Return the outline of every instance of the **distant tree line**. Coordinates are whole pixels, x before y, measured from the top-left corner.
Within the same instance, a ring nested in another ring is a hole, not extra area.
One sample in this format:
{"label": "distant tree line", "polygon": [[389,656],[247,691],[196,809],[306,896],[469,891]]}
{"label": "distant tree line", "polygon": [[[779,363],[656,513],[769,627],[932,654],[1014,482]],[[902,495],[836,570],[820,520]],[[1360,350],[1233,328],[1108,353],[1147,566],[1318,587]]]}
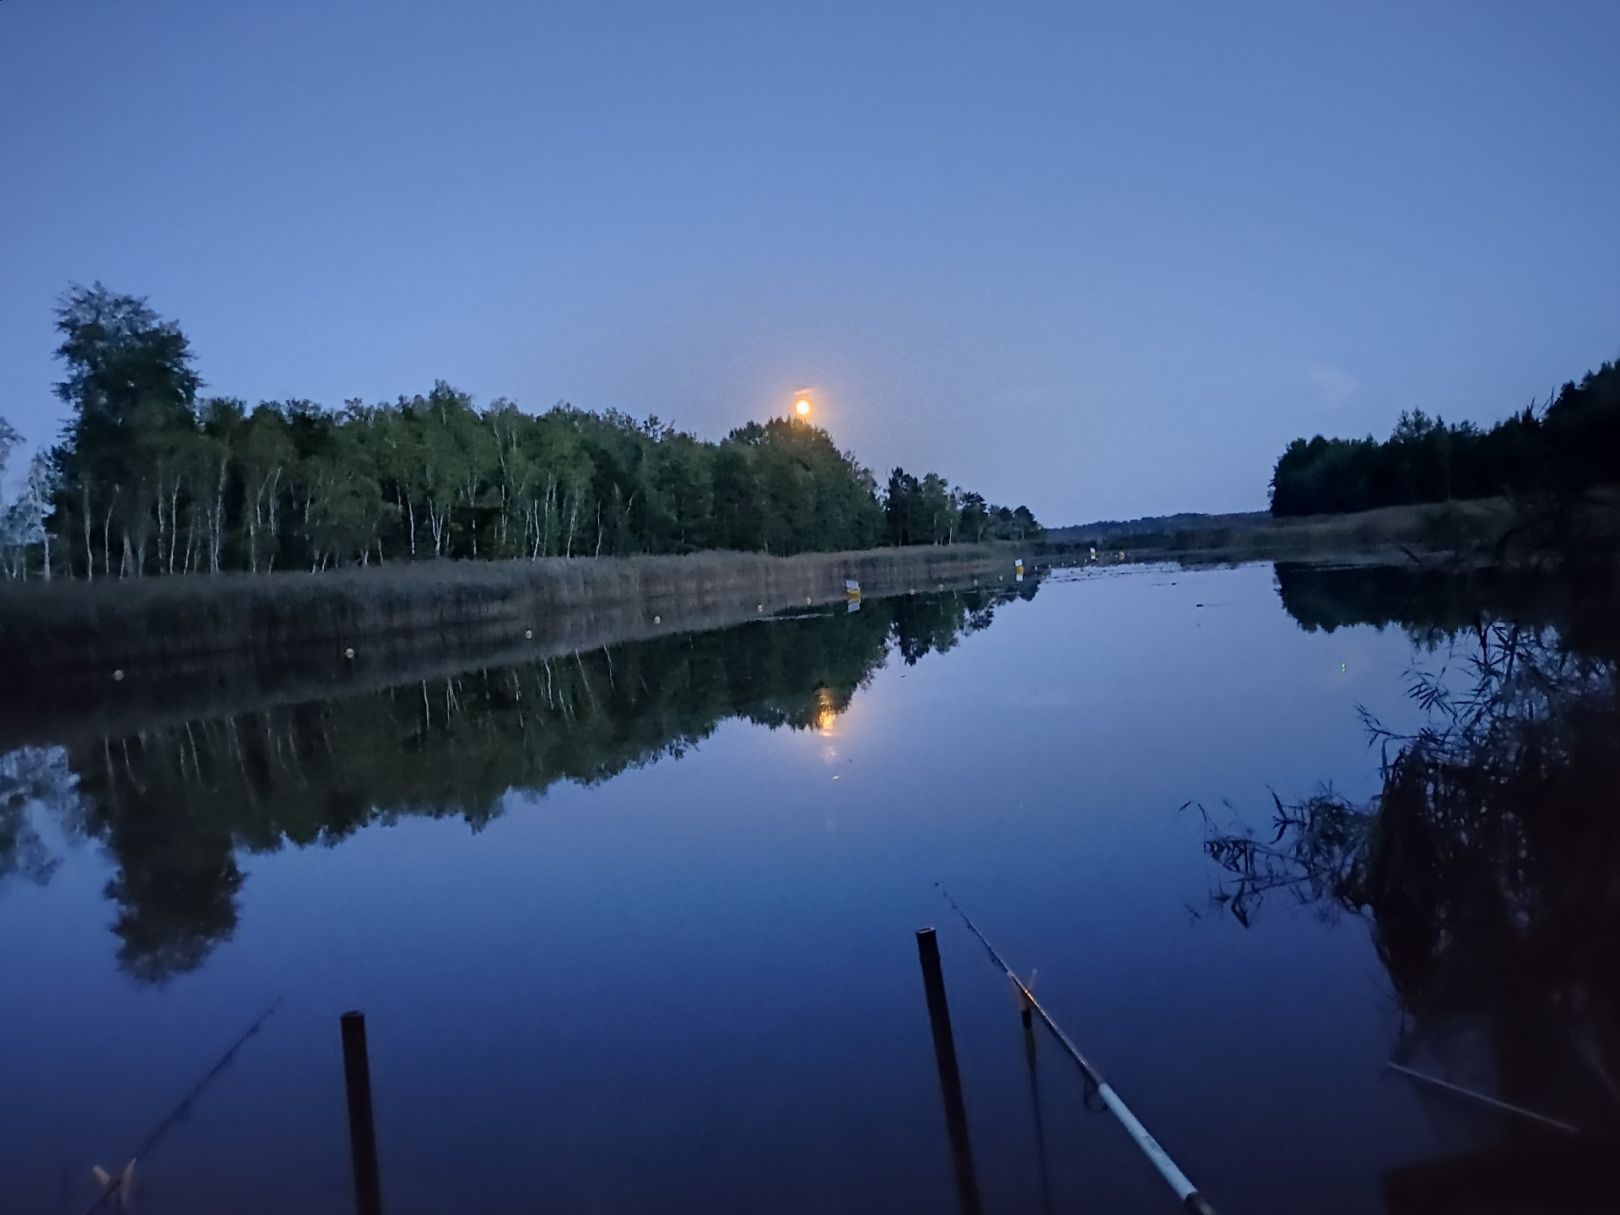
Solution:
{"label": "distant tree line", "polygon": [[1576,494],[1597,485],[1620,484],[1620,364],[1606,363],[1577,383],[1566,383],[1541,412],[1532,406],[1484,430],[1471,423],[1448,424],[1419,410],[1402,413],[1389,439],[1294,439],[1277,462],[1271,483],[1270,504],[1274,516],[1346,512],[1385,506],[1526,493]]}
{"label": "distant tree line", "polygon": [[[55,389],[72,413],[59,446],[34,461],[23,495],[0,516],[0,549],[8,576],[123,577],[186,572],[262,571],[438,557],[503,559],[683,552],[722,549],[791,553],[1033,537],[1040,529],[1027,507],[999,508],[931,473],[919,480],[897,468],[883,496],[874,477],[818,427],[783,418],[742,426],[715,444],[659,421],[559,406],[535,416],[502,397],[479,409],[467,395],[440,381],[429,393],[379,405],[352,400],[335,412],[304,400],[247,403],[230,397],[203,397],[187,336],[139,299],[96,286],[71,288],[56,311],[65,376]],[[0,473],[19,436],[0,419]]]}
{"label": "distant tree line", "polygon": [[1043,531],[1026,505],[1015,508],[989,505],[982,495],[952,487],[939,475],[930,472],[920,479],[897,467],[890,476],[883,499],[884,542],[893,546],[924,544],[976,543],[991,540],[1020,540],[1037,538]]}

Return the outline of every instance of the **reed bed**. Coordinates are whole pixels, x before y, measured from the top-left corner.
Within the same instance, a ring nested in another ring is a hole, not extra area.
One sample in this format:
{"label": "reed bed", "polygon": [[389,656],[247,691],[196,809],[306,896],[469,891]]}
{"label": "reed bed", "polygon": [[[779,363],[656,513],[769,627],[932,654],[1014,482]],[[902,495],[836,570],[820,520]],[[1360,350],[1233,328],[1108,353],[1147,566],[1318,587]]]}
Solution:
{"label": "reed bed", "polygon": [[500,562],[440,561],[313,573],[195,575],[111,581],[13,585],[0,589],[0,666],[14,674],[34,675],[75,668],[192,665],[226,653],[267,658],[320,645],[345,649],[428,639],[437,644],[462,645],[491,638],[565,634],[571,623],[611,616],[619,629],[655,617],[701,620],[843,597],[845,579],[856,579],[869,594],[893,593],[975,574],[1010,576],[1016,553],[1011,545],[963,545],[775,556],[753,553],[714,552],[685,555]]}

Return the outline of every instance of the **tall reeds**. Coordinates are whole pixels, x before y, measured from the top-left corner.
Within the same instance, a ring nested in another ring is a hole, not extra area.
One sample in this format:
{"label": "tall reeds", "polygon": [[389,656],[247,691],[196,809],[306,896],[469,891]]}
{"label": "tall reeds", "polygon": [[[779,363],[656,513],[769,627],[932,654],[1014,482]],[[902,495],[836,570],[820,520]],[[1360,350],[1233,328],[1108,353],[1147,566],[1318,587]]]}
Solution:
{"label": "tall reeds", "polygon": [[718,552],[678,556],[554,559],[497,563],[448,561],[308,573],[194,575],[112,582],[32,584],[0,588],[0,668],[36,674],[62,668],[180,662],[227,653],[267,655],[320,643],[349,647],[387,639],[426,637],[454,643],[559,630],[567,619],[607,614],[623,617],[712,617],[716,612],[778,610],[791,604],[843,597],[845,579],[855,579],[870,593],[886,593],[975,574],[1011,573],[1014,552],[1002,545],[884,549],[774,557],[765,554]]}

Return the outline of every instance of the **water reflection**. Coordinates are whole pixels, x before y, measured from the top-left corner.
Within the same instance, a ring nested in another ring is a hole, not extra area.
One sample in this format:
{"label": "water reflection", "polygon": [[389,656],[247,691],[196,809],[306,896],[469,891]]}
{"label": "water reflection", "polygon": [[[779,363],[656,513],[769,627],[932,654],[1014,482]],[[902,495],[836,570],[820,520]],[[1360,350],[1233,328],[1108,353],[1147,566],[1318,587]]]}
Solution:
{"label": "water reflection", "polygon": [[1611,565],[1566,565],[1553,572],[1537,567],[1453,566],[1333,566],[1280,562],[1274,565],[1275,584],[1283,607],[1303,630],[1328,632],[1355,625],[1402,629],[1416,645],[1430,651],[1461,633],[1474,633],[1483,620],[1503,620],[1534,626],[1557,628],[1567,645],[1587,652],[1614,653],[1617,639],[1612,610],[1620,599],[1620,579]]}
{"label": "water reflection", "polygon": [[1008,593],[980,590],[867,601],[859,614],[834,609],[754,622],[726,630],[668,636],[412,682],[370,693],[239,710],[234,689],[230,711],[139,724],[113,735],[79,737],[64,717],[61,745],[19,748],[0,759],[0,880],[48,882],[57,865],[32,816],[42,809],[69,835],[100,841],[117,867],[104,892],[115,905],[119,963],[133,978],[154,983],[197,968],[237,927],[242,853],[336,843],[363,827],[408,816],[461,817],[475,832],[505,811],[509,793],[540,795],[559,780],[589,785],[665,757],[679,759],[729,718],[834,736],[839,718],[893,650],[908,665],[992,624],[999,603],[1036,594],[1033,580]]}
{"label": "water reflection", "polygon": [[[1419,645],[1408,692],[1424,713],[1417,730],[1393,733],[1368,715],[1364,724],[1383,755],[1381,790],[1364,804],[1324,790],[1297,802],[1277,799],[1270,832],[1212,828],[1204,848],[1224,877],[1214,899],[1247,927],[1278,898],[1365,918],[1404,1020],[1394,1058],[1605,1137],[1620,1130],[1620,873],[1620,617],[1608,572],[1572,583],[1487,571],[1318,570],[1278,565],[1277,586],[1285,607],[1306,631],[1361,623],[1404,628]],[[1502,1115],[1466,1098],[1439,1096],[1454,1117],[1489,1118],[1500,1137],[1485,1152],[1397,1168],[1384,1178],[1389,1210],[1474,1210],[1488,1194],[1492,1210],[1585,1210],[1613,1194],[1594,1188],[1608,1149],[1546,1142],[1547,1132],[1528,1119]]]}
{"label": "water reflection", "polygon": [[42,885],[48,882],[60,864],[59,858],[52,855],[29,813],[30,803],[42,803],[55,807],[64,820],[78,804],[69,778],[48,748],[21,748],[0,757],[0,885],[11,879]]}

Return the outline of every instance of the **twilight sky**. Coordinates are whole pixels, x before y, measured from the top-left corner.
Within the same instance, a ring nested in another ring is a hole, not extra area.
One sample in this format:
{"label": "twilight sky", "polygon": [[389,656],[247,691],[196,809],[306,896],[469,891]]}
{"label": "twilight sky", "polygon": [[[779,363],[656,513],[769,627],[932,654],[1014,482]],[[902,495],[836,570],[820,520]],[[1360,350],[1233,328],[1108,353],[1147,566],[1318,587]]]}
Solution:
{"label": "twilight sky", "polygon": [[76,279],[143,294],[189,333],[210,392],[249,398],[388,399],[445,379],[477,396],[655,413],[709,438],[782,407],[800,384],[818,389],[821,422],[872,468],[934,469],[997,500],[1026,501],[1047,524],[1178,510],[1260,509],[1274,456],[1296,433],[1385,433],[1402,407],[1490,421],[1620,352],[1620,4],[1567,2],[966,4],[411,0],[0,0],[0,412],[36,441],[56,432],[51,304]]}

